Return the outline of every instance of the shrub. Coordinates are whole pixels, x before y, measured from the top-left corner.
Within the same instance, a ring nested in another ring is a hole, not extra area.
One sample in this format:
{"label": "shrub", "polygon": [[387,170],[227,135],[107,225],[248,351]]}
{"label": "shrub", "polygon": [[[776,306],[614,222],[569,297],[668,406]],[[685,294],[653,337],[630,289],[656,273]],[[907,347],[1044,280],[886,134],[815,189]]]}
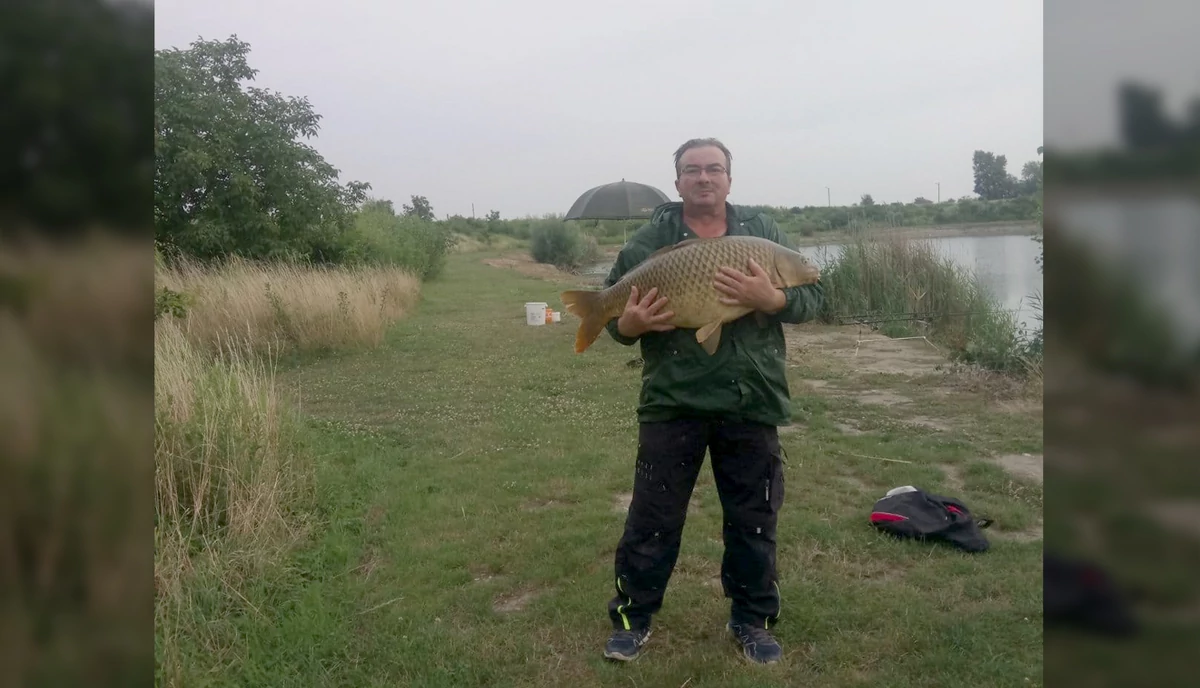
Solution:
{"label": "shrub", "polygon": [[178,292],[166,287],[160,287],[155,294],[155,320],[166,314],[177,318],[182,318],[186,316],[189,301],[186,294]]}
{"label": "shrub", "polygon": [[414,216],[396,215],[386,206],[372,204],[365,207],[355,215],[354,228],[348,240],[344,261],[349,264],[392,265],[404,267],[424,281],[440,276],[448,254],[455,243],[454,232],[449,224],[425,220]]}
{"label": "shrub", "polygon": [[599,258],[599,249],[594,237],[584,235],[578,228],[557,219],[546,219],[537,222],[532,229],[530,251],[532,257],[536,262],[551,264],[565,270],[575,270],[587,263]]}

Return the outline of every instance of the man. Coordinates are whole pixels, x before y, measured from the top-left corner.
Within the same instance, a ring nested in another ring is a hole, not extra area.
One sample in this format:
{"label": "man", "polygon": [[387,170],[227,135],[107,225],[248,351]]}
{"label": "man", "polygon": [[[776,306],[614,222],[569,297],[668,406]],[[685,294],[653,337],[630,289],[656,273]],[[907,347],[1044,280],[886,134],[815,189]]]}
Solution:
{"label": "man", "polygon": [[[652,616],[660,609],[679,551],[687,507],[707,448],[724,514],[724,556],[720,572],[725,597],[732,599],[728,627],[751,662],[778,662],[782,650],[769,631],[779,618],[780,600],[776,574],[776,521],[783,499],[783,476],[777,427],[790,423],[790,396],[785,373],[785,340],[781,322],[797,323],[812,319],[821,307],[824,289],[818,284],[780,290],[773,287],[762,267],[752,263],[743,271],[723,268],[712,282],[725,298],[764,313],[767,325],[761,326],[753,313],[723,327],[719,350],[710,357],[696,341],[693,330],[676,330],[667,323],[672,316],[666,298],[657,298],[657,289],[631,295],[621,316],[607,323],[608,333],[625,346],[640,343],[644,367],[638,410],[639,439],[632,501],[615,557],[616,593],[607,607],[615,630],[605,646],[605,657],[626,661],[636,658],[649,637]],[[682,201],[662,204],[622,249],[605,283],[610,286],[657,249],[689,238],[755,234],[788,245],[775,222],[766,215],[726,203],[731,184],[731,154],[717,139],[692,139],[675,151],[676,187]]]}

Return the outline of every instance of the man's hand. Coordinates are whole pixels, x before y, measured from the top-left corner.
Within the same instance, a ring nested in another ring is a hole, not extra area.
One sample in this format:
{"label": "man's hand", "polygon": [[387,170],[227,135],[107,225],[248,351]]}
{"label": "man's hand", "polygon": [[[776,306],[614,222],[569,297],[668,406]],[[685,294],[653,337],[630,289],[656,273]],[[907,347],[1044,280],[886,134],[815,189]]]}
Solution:
{"label": "man's hand", "polygon": [[722,267],[717,273],[714,283],[715,288],[726,296],[720,299],[724,305],[742,305],[769,314],[779,312],[786,304],[786,295],[773,285],[767,272],[751,258],[749,262],[750,274],[732,268]]}
{"label": "man's hand", "polygon": [[618,330],[623,336],[635,338],[649,331],[667,331],[675,329],[668,321],[675,316],[672,311],[664,311],[660,312],[667,302],[666,296],[654,300],[657,293],[657,287],[651,289],[644,297],[639,300],[638,288],[634,286],[631,291],[624,310],[617,323]]}

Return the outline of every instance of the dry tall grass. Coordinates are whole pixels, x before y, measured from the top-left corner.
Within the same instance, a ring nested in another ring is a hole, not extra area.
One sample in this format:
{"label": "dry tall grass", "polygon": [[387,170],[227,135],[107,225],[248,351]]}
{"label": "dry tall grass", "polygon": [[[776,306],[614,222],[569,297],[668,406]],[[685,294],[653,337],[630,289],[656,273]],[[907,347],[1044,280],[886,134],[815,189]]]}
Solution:
{"label": "dry tall grass", "polygon": [[[214,355],[191,343],[179,322],[163,318],[156,327],[155,348],[155,503],[157,512],[155,579],[158,596],[155,616],[158,628],[160,672],[168,685],[180,678],[186,659],[179,655],[179,634],[205,634],[191,622],[189,613],[197,594],[220,599],[223,607],[240,610],[244,582],[273,564],[303,535],[301,511],[312,494],[312,463],[295,446],[296,418],[281,402],[268,357],[256,354],[250,341],[231,342]],[[220,639],[200,640],[214,651],[220,650]]]}
{"label": "dry tall grass", "polygon": [[160,529],[172,531],[184,539],[217,537],[238,541],[274,539],[286,524],[284,514],[288,504],[294,503],[307,477],[289,445],[292,432],[290,411],[282,406],[269,361],[253,354],[246,342],[229,346],[214,358],[189,343],[179,324],[168,320],[159,323],[155,337],[156,505]]}
{"label": "dry tall grass", "polygon": [[233,338],[248,342],[258,351],[287,345],[299,350],[328,349],[363,345],[376,346],[382,342],[387,328],[417,304],[421,286],[419,278],[399,267],[373,266],[330,268],[281,263],[263,264],[234,259],[212,269],[186,261],[156,270],[156,284],[185,294],[191,303],[183,327],[188,338],[208,351],[220,350],[224,342]]}
{"label": "dry tall grass", "polygon": [[152,669],[153,649],[145,641],[152,631],[151,464],[151,352],[148,345],[153,322],[151,253],[145,241],[124,242],[92,238],[67,246],[38,243],[0,246],[0,403],[0,665],[15,685],[106,685],[142,683]]}

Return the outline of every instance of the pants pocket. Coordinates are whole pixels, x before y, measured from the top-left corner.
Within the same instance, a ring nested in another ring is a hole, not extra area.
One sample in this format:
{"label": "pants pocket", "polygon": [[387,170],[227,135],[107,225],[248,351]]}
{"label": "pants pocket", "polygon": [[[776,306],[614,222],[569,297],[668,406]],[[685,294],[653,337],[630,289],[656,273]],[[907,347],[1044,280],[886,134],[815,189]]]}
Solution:
{"label": "pants pocket", "polygon": [[772,457],[769,465],[768,474],[764,481],[766,501],[772,513],[776,513],[782,508],[785,494],[785,480],[783,466],[781,458],[777,455]]}

